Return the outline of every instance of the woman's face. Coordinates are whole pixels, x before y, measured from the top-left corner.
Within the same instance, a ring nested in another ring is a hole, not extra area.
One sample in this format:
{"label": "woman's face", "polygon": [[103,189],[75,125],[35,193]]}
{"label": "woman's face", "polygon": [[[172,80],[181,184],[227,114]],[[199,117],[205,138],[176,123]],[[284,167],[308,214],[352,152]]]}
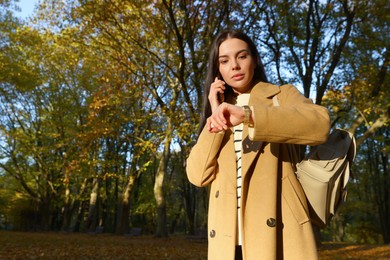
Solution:
{"label": "woman's face", "polygon": [[234,91],[240,94],[248,92],[252,87],[253,83],[252,81],[254,74],[256,63],[255,59],[250,52],[248,45],[245,41],[235,38],[229,38],[220,44],[219,49],[219,56],[218,63],[219,71],[224,80],[228,85],[232,87]]}

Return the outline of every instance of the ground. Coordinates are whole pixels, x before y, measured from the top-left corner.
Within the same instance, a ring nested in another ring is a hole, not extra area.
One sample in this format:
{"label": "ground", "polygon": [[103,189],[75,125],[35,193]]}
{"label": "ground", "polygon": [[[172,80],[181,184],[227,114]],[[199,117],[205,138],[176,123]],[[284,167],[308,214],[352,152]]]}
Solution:
{"label": "ground", "polygon": [[[109,259],[144,259],[151,260],[155,259],[162,260],[168,259],[187,260],[207,259],[207,240],[196,238],[192,238],[182,235],[173,235],[168,238],[157,238],[150,236],[117,236],[109,234],[85,234],[63,233],[29,233],[5,231],[0,231],[0,259]],[[324,243],[320,248],[320,259],[376,259],[390,259],[390,245],[356,245],[336,243]]]}

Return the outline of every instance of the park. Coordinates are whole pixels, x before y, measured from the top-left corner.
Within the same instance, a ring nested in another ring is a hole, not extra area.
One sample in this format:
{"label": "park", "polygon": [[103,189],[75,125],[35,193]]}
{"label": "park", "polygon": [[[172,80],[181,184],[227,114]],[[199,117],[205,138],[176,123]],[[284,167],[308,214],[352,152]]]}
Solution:
{"label": "park", "polygon": [[389,159],[390,143],[389,112],[390,6],[388,1],[315,0],[269,1],[198,1],[164,0],[151,1],[95,0],[39,1],[30,17],[21,18],[16,14],[20,8],[17,0],[2,0],[0,4],[0,242],[0,259],[61,258],[83,256],[87,259],[207,259],[207,227],[209,187],[197,188],[189,182],[186,173],[186,160],[197,139],[210,46],[216,35],[227,29],[235,28],[246,32],[258,46],[269,81],[277,85],[292,84],[316,104],[328,108],[332,128],[347,129],[356,139],[356,157],[352,165],[346,200],[325,228],[314,227],[321,259],[390,259],[390,188]]}

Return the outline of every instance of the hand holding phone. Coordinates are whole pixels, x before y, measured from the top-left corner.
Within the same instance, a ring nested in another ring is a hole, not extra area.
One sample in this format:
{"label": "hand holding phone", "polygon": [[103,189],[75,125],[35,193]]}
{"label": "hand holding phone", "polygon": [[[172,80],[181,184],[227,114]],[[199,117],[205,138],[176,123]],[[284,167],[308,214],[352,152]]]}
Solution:
{"label": "hand holding phone", "polygon": [[225,82],[221,80],[216,77],[213,83],[211,84],[209,93],[208,97],[211,107],[212,111],[214,111],[219,105],[223,103],[225,99],[224,96],[225,86]]}

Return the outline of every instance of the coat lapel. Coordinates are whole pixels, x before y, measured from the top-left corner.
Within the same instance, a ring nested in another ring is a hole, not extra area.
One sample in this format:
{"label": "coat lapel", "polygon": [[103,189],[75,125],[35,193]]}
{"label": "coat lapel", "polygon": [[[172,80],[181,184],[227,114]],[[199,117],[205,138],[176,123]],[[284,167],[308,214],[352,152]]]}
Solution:
{"label": "coat lapel", "polygon": [[[261,151],[266,144],[266,142],[260,141],[256,141],[250,140],[248,133],[248,127],[244,127],[243,133],[242,162],[242,174],[243,178],[247,173],[249,169],[256,157],[260,155]],[[262,105],[269,104],[272,106],[272,102],[271,97],[272,97],[280,92],[279,86],[267,83],[261,82],[253,87],[250,97],[249,102],[249,106],[256,106],[257,103]]]}
{"label": "coat lapel", "polygon": [[265,142],[259,141],[253,141],[249,139],[248,132],[248,128],[244,127],[243,133],[242,152],[242,176],[244,177],[247,173],[252,163],[258,155],[262,152],[261,149],[263,149],[263,144],[264,146]]}
{"label": "coat lapel", "polygon": [[[222,145],[227,147],[221,149],[220,159],[221,158],[223,158],[223,164],[225,165],[226,169],[236,169],[237,167],[236,160],[236,156],[234,146],[234,139],[233,132],[231,129],[227,129],[225,133],[224,139]],[[235,174],[230,174],[229,177],[231,183],[234,184],[237,182],[237,178]],[[235,170],[234,173],[236,172]]]}

